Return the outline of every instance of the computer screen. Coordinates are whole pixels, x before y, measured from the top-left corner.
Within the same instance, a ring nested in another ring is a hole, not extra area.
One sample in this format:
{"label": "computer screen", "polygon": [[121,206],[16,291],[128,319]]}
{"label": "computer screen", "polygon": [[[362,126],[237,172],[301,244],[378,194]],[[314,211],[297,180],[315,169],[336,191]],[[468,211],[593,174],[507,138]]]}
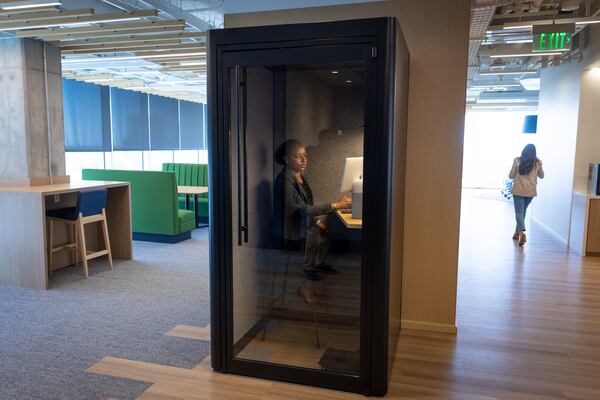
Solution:
{"label": "computer screen", "polygon": [[345,161],[345,165],[342,177],[341,183],[340,192],[347,192],[352,190],[352,186],[354,181],[362,178],[363,174],[363,157],[347,157]]}

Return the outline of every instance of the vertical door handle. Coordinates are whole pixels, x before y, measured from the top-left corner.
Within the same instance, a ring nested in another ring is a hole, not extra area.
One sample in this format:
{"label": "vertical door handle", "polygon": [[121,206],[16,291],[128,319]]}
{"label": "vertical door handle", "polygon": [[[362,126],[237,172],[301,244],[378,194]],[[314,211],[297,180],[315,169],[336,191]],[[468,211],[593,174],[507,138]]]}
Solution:
{"label": "vertical door handle", "polygon": [[248,242],[249,229],[248,224],[249,224],[248,211],[248,174],[247,151],[247,77],[247,69],[243,68],[241,76],[242,108],[242,128],[243,170],[243,229],[244,243]]}
{"label": "vertical door handle", "polygon": [[243,229],[242,216],[242,166],[241,131],[242,118],[241,109],[241,71],[239,66],[235,66],[235,90],[236,112],[236,128],[237,150],[237,188],[238,234],[238,246],[242,246],[242,233]]}

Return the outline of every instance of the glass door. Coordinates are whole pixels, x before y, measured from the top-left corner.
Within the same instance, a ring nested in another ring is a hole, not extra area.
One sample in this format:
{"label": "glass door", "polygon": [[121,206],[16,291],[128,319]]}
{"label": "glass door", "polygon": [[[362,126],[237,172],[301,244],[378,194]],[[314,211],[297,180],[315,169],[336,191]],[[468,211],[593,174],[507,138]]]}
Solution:
{"label": "glass door", "polygon": [[276,368],[289,368],[288,372],[319,371],[357,380],[360,376],[363,338],[363,283],[362,185],[369,177],[363,175],[365,125],[369,106],[368,97],[371,62],[371,44],[360,44],[289,49],[245,51],[224,56],[221,72],[227,77],[225,102],[228,152],[229,187],[231,195],[230,226],[231,254],[228,269],[227,358],[231,369],[266,368],[275,373]]}

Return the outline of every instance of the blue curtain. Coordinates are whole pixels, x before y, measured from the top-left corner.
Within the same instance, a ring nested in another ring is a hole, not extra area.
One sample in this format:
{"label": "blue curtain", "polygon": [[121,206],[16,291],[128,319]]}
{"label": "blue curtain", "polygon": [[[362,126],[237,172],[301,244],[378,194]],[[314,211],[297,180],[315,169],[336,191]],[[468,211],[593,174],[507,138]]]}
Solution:
{"label": "blue curtain", "polygon": [[65,151],[72,152],[111,152],[110,109],[109,88],[98,85],[62,78],[63,95],[64,129]]}
{"label": "blue curtain", "polygon": [[201,150],[206,149],[204,135],[204,105],[202,104],[194,103],[182,100],[180,103],[180,127],[181,149],[184,150]]}
{"label": "blue curtain", "polygon": [[154,95],[149,95],[150,109],[150,146],[151,150],[175,150],[179,149],[179,109],[178,100]]}
{"label": "blue curtain", "polygon": [[115,88],[111,88],[111,107],[113,138],[113,149],[118,151],[137,150],[150,150],[148,111],[148,94]]}

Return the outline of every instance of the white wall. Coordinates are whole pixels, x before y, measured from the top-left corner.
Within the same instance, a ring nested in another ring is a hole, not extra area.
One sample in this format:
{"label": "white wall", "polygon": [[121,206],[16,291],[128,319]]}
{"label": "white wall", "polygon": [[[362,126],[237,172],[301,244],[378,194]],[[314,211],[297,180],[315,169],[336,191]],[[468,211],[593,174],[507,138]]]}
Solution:
{"label": "white wall", "polygon": [[569,234],[573,180],[579,108],[581,65],[577,63],[572,63],[542,70],[538,118],[538,156],[542,161],[546,175],[538,187],[538,197],[535,201],[532,211],[533,217],[548,228],[558,238],[564,242],[568,241]]}
{"label": "white wall", "polygon": [[578,133],[576,149],[574,179],[574,190],[586,192],[587,188],[588,169],[589,163],[600,163],[600,114],[599,110],[600,100],[600,68],[584,70],[581,75],[581,84],[579,114]]}

